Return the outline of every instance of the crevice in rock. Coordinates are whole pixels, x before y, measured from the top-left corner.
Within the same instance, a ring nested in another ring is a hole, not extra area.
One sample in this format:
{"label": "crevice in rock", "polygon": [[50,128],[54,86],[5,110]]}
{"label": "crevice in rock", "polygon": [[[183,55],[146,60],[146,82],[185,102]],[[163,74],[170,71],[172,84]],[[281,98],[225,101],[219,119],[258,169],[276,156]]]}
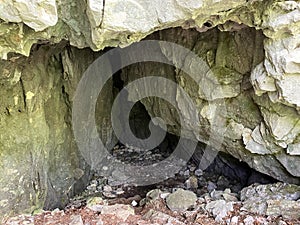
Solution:
{"label": "crevice in rock", "polygon": [[20,78],[20,81],[19,81],[22,93],[23,104],[25,112],[27,110],[26,95],[24,84],[22,78]]}
{"label": "crevice in rock", "polygon": [[102,0],[102,4],[104,4],[102,6],[101,19],[99,26],[100,30],[102,27],[102,25],[104,20],[105,6],[105,0]]}

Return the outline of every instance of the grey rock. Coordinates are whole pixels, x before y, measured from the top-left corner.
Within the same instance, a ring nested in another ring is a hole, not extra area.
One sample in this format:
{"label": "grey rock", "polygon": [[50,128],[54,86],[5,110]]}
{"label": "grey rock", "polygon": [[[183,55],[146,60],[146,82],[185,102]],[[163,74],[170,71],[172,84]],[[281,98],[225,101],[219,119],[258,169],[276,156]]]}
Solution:
{"label": "grey rock", "polygon": [[219,200],[223,199],[223,193],[224,195],[223,191],[218,191],[215,190],[211,191],[210,195],[213,200]]}
{"label": "grey rock", "polygon": [[173,211],[184,211],[194,206],[197,200],[197,198],[196,194],[190,191],[185,190],[181,189],[178,189],[178,190],[174,192],[167,196],[166,201],[166,203],[169,209],[170,209]]}
{"label": "grey rock", "polygon": [[146,195],[146,199],[149,203],[150,202],[160,199],[160,194],[161,196],[162,192],[160,189],[156,189],[149,191]]}
{"label": "grey rock", "polygon": [[[89,180],[89,167],[82,157],[74,140],[69,113],[70,106],[65,101],[74,94],[75,88],[81,77],[83,72],[87,67],[86,63],[94,60],[97,54],[92,55],[90,50],[79,51],[72,48],[63,50],[64,44],[56,46],[58,54],[62,54],[59,61],[50,49],[43,46],[34,54],[27,58],[21,57],[17,59],[23,65],[21,79],[10,87],[11,80],[16,78],[10,77],[6,82],[0,77],[0,83],[8,85],[1,90],[2,94],[1,104],[9,106],[9,112],[12,118],[0,112],[0,132],[6,135],[0,135],[1,165],[7,169],[0,174],[0,217],[6,213],[19,212],[26,209],[31,212],[44,208],[45,209],[62,208],[67,204],[69,197],[77,194],[83,190]],[[17,63],[9,65],[10,61],[1,61],[1,68],[5,67],[13,73],[19,70]],[[65,66],[65,74],[72,74],[72,83],[62,79],[62,65]],[[80,64],[78,58],[79,54],[84,58]],[[16,140],[16,146],[12,145],[11,139]],[[24,91],[20,85],[21,81],[25,87]],[[68,92],[69,96],[62,94],[62,86],[64,93]],[[13,89],[15,94],[8,95]],[[9,152],[10,158],[6,156]]]}
{"label": "grey rock", "polygon": [[227,193],[223,193],[222,195],[225,201],[230,202],[237,202],[238,200],[238,198],[233,193],[229,194]]}
{"label": "grey rock", "polygon": [[300,153],[300,144],[299,142],[297,143],[289,144],[287,149],[287,153],[291,155],[298,155],[299,157]]}
{"label": "grey rock", "polygon": [[279,183],[274,184],[264,185],[259,185],[255,184],[245,188],[241,192],[241,199],[243,203],[242,209],[247,211],[264,215],[284,216],[286,218],[296,218],[300,215],[299,212],[299,202],[297,202],[300,196],[300,187],[295,185]]}
{"label": "grey rock", "polygon": [[[221,115],[226,118],[228,125],[227,129],[224,135],[223,145],[217,149],[226,152],[238,159],[245,162],[259,172],[267,174],[279,180],[298,184],[300,182],[296,175],[299,165],[295,164],[296,170],[287,168],[287,164],[280,163],[276,159],[276,154],[284,151],[289,144],[296,143],[296,138],[299,133],[298,114],[294,107],[279,103],[274,102],[269,98],[269,94],[275,91],[266,91],[266,93],[259,96],[254,93],[251,84],[236,97],[228,98],[226,110],[227,115]],[[171,109],[160,101],[152,100],[142,100],[142,103],[151,116],[166,118],[167,125],[170,125],[170,133],[184,137],[191,138],[190,131],[197,131],[198,140],[208,144],[210,130],[205,128],[210,127],[213,122],[214,108],[219,106],[212,101],[208,105],[206,101],[212,99],[214,96],[204,96],[203,91],[198,87],[188,82],[183,82],[185,91],[191,95],[194,100],[201,99],[199,106],[199,114],[204,118],[199,126],[192,121],[184,123],[190,125],[184,131],[180,132],[179,122],[176,118]],[[223,40],[228,40],[219,47],[217,51],[218,53],[215,57],[215,64],[229,65],[241,74],[250,73],[255,66],[263,62],[265,54],[257,49],[263,48],[263,37],[257,36],[262,42],[261,43],[255,42],[259,47],[248,48],[256,51],[250,52],[240,52],[239,58],[245,58],[252,57],[256,59],[250,62],[247,59],[242,68],[233,62],[234,59],[226,57],[227,53],[223,55],[221,52],[233,45],[237,48],[243,43],[232,43],[226,34],[219,34],[216,30],[211,30],[200,35],[204,40],[207,35],[210,39],[205,47],[199,44],[193,51],[201,57],[205,58],[207,49],[215,49],[213,43]],[[161,74],[175,82],[188,81],[187,75],[181,71],[174,77],[169,75],[169,67],[156,67],[153,65],[143,67],[144,74],[138,66],[131,67],[123,76],[126,84],[149,73]],[[172,40],[188,48],[191,45],[183,41],[179,41],[175,37],[182,36],[186,38],[191,38],[196,42],[198,33],[188,33],[173,29],[175,30],[161,31],[161,35],[165,35],[165,40]],[[248,76],[244,75],[244,80],[241,81],[238,76],[231,80],[226,77],[216,77],[222,85],[247,85]],[[193,107],[184,101],[183,97],[177,96],[180,112],[188,119],[190,110],[185,110]],[[254,35],[251,30],[246,28],[239,31],[242,36],[243,41],[247,39],[247,45],[252,46],[256,45],[252,42],[250,37]],[[170,61],[174,60],[175,53],[162,47],[162,57],[167,57]],[[178,92],[175,90],[169,90],[169,86],[164,88],[173,94]],[[213,39],[219,35],[219,39]],[[250,65],[255,61],[257,64]],[[233,51],[231,55],[237,54]],[[240,142],[243,138],[244,143]]]}
{"label": "grey rock", "polygon": [[207,188],[208,191],[210,192],[216,189],[217,187],[218,186],[214,183],[210,181],[208,181]]}
{"label": "grey rock", "polygon": [[281,216],[286,219],[300,219],[300,201],[297,201],[282,199],[280,200],[267,200],[267,206],[266,215],[277,216]]}
{"label": "grey rock", "polygon": [[194,173],[196,176],[202,176],[203,175],[203,171],[199,168],[195,170]]}

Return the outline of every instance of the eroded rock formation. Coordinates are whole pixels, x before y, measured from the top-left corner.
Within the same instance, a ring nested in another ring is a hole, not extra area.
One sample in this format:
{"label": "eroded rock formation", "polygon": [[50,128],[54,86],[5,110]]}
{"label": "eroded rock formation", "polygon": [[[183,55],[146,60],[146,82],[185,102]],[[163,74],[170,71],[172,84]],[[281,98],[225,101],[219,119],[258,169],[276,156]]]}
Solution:
{"label": "eroded rock formation", "polygon": [[[209,127],[211,123],[211,108],[218,99],[225,100],[227,112],[225,116],[227,128],[221,150],[249,164],[252,168],[285,182],[300,184],[300,118],[299,114],[300,100],[300,52],[299,44],[300,4],[295,1],[209,1],[187,0],[147,1],[140,0],[132,1],[55,1],[15,1],[5,0],[0,5],[0,32],[0,54],[2,58],[0,70],[1,97],[0,126],[0,211],[2,215],[24,211],[31,212],[42,208],[63,206],[69,197],[82,188],[89,175],[89,167],[82,158],[77,148],[72,132],[71,118],[72,102],[77,85],[84,71],[101,53],[92,52],[107,47],[124,47],[140,40],[157,31],[149,38],[171,41],[189,48],[206,61],[218,78],[221,87],[212,94],[211,99],[206,99],[196,85],[182,72],[167,66],[158,66],[154,64],[134,65],[122,71],[122,78],[125,84],[141,76],[148,75],[149,71],[155,72],[175,81],[183,87],[197,103],[200,114],[201,127]],[[108,140],[113,138],[108,118],[114,90],[111,80],[100,98],[104,98],[105,106],[98,108],[97,118],[100,124],[99,135]],[[166,119],[170,132],[179,135],[178,122],[169,107],[157,99],[152,100],[146,99],[142,102],[151,116],[160,116]],[[190,132],[200,131],[196,135],[200,142],[207,142],[209,129],[199,129],[198,125],[190,121]],[[162,48],[160,54],[172,61],[172,53]],[[179,108],[185,113],[179,94],[177,98]]]}

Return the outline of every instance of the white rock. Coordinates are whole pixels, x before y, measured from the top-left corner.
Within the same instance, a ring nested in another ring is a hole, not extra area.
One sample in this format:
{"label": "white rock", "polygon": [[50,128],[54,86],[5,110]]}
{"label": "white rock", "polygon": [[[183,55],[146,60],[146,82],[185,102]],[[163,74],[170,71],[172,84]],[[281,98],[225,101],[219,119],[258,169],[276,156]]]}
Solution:
{"label": "white rock", "polygon": [[278,225],[286,225],[288,224],[284,221],[280,220],[278,223]]}
{"label": "white rock", "polygon": [[272,133],[272,135],[275,139],[281,141],[285,141],[287,145],[288,144],[292,143],[296,137],[300,132],[300,126],[299,115],[294,111],[290,109],[286,108],[282,105],[281,109],[279,108],[280,104],[274,105],[274,109],[276,107],[278,108],[277,113],[276,113],[269,111],[263,111],[263,116],[268,128],[269,128]]}
{"label": "white rock", "polygon": [[177,225],[183,225],[185,224],[181,222],[177,219],[176,218],[164,213],[150,209],[143,217],[144,219],[159,222],[157,223],[153,223],[156,225],[161,224],[172,225],[176,224]]}
{"label": "white rock", "polygon": [[263,63],[258,64],[251,73],[251,78],[250,80],[254,88],[256,94],[259,96],[266,92],[272,92],[277,90],[275,85],[275,81],[273,77],[268,76],[263,64]]}
{"label": "white rock", "polygon": [[[300,107],[300,96],[299,92],[300,82],[300,74],[286,74],[286,76],[284,76],[282,80],[276,82],[280,90],[280,97],[285,101],[288,103],[296,105],[299,107]],[[300,72],[300,68],[298,68],[298,72]],[[300,51],[298,54],[299,54],[300,57]],[[298,64],[300,65],[300,61]]]}
{"label": "white rock", "polygon": [[223,218],[227,216],[227,214],[229,211],[233,211],[233,203],[231,202],[227,202],[224,200],[215,200],[217,201],[212,201],[207,204],[205,208],[208,211],[213,214],[214,217],[217,222],[221,222]]}
{"label": "white rock", "polygon": [[80,215],[73,215],[71,216],[71,220],[70,224],[75,225],[84,225],[83,221]]}
{"label": "white rock", "polygon": [[90,22],[92,27],[96,27],[100,25],[102,20],[103,0],[87,0],[87,9],[86,11]]}
{"label": "white rock", "polygon": [[230,225],[234,225],[238,224],[239,217],[237,216],[233,216],[230,221]]}
{"label": "white rock", "polygon": [[295,143],[293,144],[289,144],[287,149],[287,153],[291,155],[300,155],[300,143]]}
{"label": "white rock", "polygon": [[104,225],[103,221],[101,220],[103,219],[99,219],[96,224],[97,225]]}
{"label": "white rock", "polygon": [[223,195],[222,195],[225,201],[230,202],[237,202],[238,201],[237,197],[233,194],[223,193]]}
{"label": "white rock", "polygon": [[13,4],[14,4],[12,0],[7,0],[5,1],[1,1],[0,8],[0,18],[6,21],[15,22],[21,22],[22,20],[20,16],[19,15],[19,11],[15,8]]}
{"label": "white rock", "polygon": [[268,14],[267,18],[264,19],[262,26],[265,27],[269,28],[270,32],[267,35],[270,33],[271,35],[274,33],[287,32],[293,34],[297,32],[297,26],[295,26],[291,25],[300,21],[300,15],[299,11],[300,5],[298,2],[294,1],[283,1],[285,2],[275,3],[273,6],[273,12]]}
{"label": "white rock", "polygon": [[138,202],[134,200],[131,202],[132,207],[133,206],[134,207],[138,205]]}
{"label": "white rock", "polygon": [[166,199],[166,197],[171,193],[167,192],[164,192],[166,193],[162,193],[160,194],[160,198],[165,199]]}
{"label": "white rock", "polygon": [[245,148],[251,152],[251,153],[260,154],[262,155],[275,153],[281,150],[281,148],[277,146],[277,148],[275,145],[271,145],[264,140],[268,137],[265,133],[265,128],[266,130],[264,123],[259,124],[261,125],[255,127],[253,131],[252,131],[246,127],[243,131],[242,137],[243,135],[243,141],[245,145]]}
{"label": "white rock", "polygon": [[158,200],[160,198],[161,190],[159,189],[155,189],[150,191],[146,194],[146,200],[150,202],[153,201]]}
{"label": "white rock", "polygon": [[103,187],[103,191],[106,192],[111,192],[112,191],[112,187],[108,185],[106,185]]}
{"label": "white rock", "polygon": [[247,216],[244,220],[244,224],[247,225],[253,225],[255,220],[252,216]]}
{"label": "white rock", "polygon": [[[255,69],[252,73],[251,79],[254,83],[255,90],[262,91],[274,91],[274,87],[272,86],[272,82],[269,77],[269,76],[275,80],[277,92],[277,100],[290,105],[295,105],[300,107],[300,97],[298,88],[300,84],[300,48],[298,47],[300,43],[300,34],[298,34],[293,36],[281,39],[270,39],[266,41],[264,45],[266,58],[264,62],[264,66],[268,75],[263,72],[261,73]],[[261,79],[266,82],[264,86],[260,87],[261,83]]]}
{"label": "white rock", "polygon": [[[204,1],[192,0],[185,1],[181,0],[157,0],[148,1],[142,0],[127,1],[117,0],[105,1],[105,11],[101,28],[95,27],[95,24],[99,24],[102,18],[102,12],[98,10],[102,9],[101,3],[102,1],[89,0],[87,11],[91,25],[93,42],[96,46],[100,46],[108,39],[112,40],[115,39],[121,41],[116,41],[116,45],[122,42],[122,46],[125,46],[134,40],[140,39],[144,37],[156,27],[162,27],[161,23],[165,27],[169,27],[176,22],[181,21],[184,25],[184,21],[191,18],[195,18],[208,6],[212,14],[222,11],[224,11],[243,5],[245,2],[241,0],[235,1],[227,1],[223,0],[214,2],[214,4],[208,3]],[[134,33],[143,34],[139,36],[135,35],[129,36]],[[123,38],[119,35],[123,33]],[[229,90],[228,92],[232,92],[234,90]]]}
{"label": "white rock", "polygon": [[36,31],[40,31],[45,29],[48,27],[53,26],[57,23],[58,19],[57,9],[55,0],[18,0],[14,1],[10,0],[5,0],[0,6],[0,18],[6,21],[13,22],[19,22],[23,21],[27,25],[32,28]]}

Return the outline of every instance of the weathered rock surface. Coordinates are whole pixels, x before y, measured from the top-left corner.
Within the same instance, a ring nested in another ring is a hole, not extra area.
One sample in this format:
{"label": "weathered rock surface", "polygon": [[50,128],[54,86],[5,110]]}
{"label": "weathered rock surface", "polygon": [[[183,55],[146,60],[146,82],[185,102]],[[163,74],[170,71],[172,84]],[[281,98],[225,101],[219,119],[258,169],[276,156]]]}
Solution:
{"label": "weathered rock surface", "polygon": [[[169,66],[158,66],[154,64],[135,65],[123,71],[122,78],[125,84],[139,77],[151,74],[159,74],[180,84],[196,103],[201,123],[197,125],[189,116],[189,108],[178,91],[165,88],[166,93],[175,93],[179,109],[186,117],[187,129],[181,133],[178,118],[170,106],[157,99],[143,99],[142,103],[151,116],[160,116],[165,119],[169,133],[186,137],[194,136],[200,141],[214,146],[214,142],[209,143],[210,128],[218,101],[223,100],[226,105],[226,113],[222,115],[228,126],[220,149],[247,163],[253,168],[282,181],[300,184],[300,118],[299,114],[300,98],[299,90],[300,80],[299,36],[300,32],[300,3],[296,1],[230,1],[166,0],[146,1],[142,0],[130,1],[63,1],[45,0],[41,1],[5,0],[0,3],[0,55],[4,60],[0,62],[1,105],[0,120],[0,215],[22,211],[32,212],[43,207],[54,207],[63,206],[72,195],[83,187],[88,176],[89,169],[79,153],[72,134],[71,119],[72,101],[76,87],[84,71],[101,53],[94,53],[88,49],[78,50],[71,46],[100,50],[106,47],[125,46],[142,39],[153,32],[173,27],[193,28],[189,30],[179,28],[160,31],[150,37],[175,42],[192,50],[208,64],[216,78],[218,85],[206,86],[211,92],[209,96],[181,70],[176,70]],[[114,138],[109,121],[109,110],[114,96],[113,81],[109,81],[100,98],[104,106],[97,108],[96,119],[99,125],[99,134],[108,145]],[[172,62],[174,52],[161,48],[160,54]],[[70,47],[63,40],[69,41]]]}
{"label": "weathered rock surface", "polygon": [[118,217],[124,221],[131,215],[135,215],[134,210],[131,206],[127,205],[120,204],[116,204],[114,205],[106,205],[102,207],[101,214],[105,215],[106,214],[114,215]]}
{"label": "weathered rock surface", "polygon": [[181,189],[179,189],[173,193],[169,194],[166,199],[167,206],[172,210],[175,211],[183,211],[194,206],[197,200],[197,198],[196,194],[190,191],[185,190]]}
{"label": "weathered rock surface", "polygon": [[246,188],[241,191],[241,201],[243,201],[243,210],[264,215],[278,216],[282,216],[285,218],[289,218],[300,219],[300,207],[299,203],[300,193],[300,187],[295,185],[286,184],[280,183],[275,184],[263,185],[252,185]]}
{"label": "weathered rock surface", "polygon": [[227,202],[224,200],[215,200],[217,201],[212,201],[208,203],[205,207],[207,211],[211,212],[215,218],[218,222],[222,221],[223,218],[227,216],[228,212],[233,211],[233,202]]}
{"label": "weathered rock surface", "polygon": [[[185,224],[181,222],[177,219],[169,215],[162,212],[156,211],[152,209],[145,214],[143,218],[148,219],[152,221],[158,222],[162,224],[170,224],[179,225],[183,225]],[[156,224],[155,222],[154,224]]]}
{"label": "weathered rock surface", "polygon": [[[70,124],[70,106],[75,88],[86,67],[98,56],[88,49],[80,51],[72,48],[64,48],[66,44],[62,44],[54,47],[48,46],[37,46],[36,53],[28,58],[21,56],[15,58],[16,62],[6,61],[1,61],[1,72],[0,82],[1,86],[0,139],[0,153],[2,171],[0,175],[0,194],[1,216],[7,213],[24,211],[31,213],[44,207],[48,208],[63,207],[68,201],[69,197],[82,190],[89,178],[89,166],[83,159],[77,149]],[[100,115],[98,121],[103,121]],[[79,53],[83,58],[78,57]]]}
{"label": "weathered rock surface", "polygon": [[45,29],[48,27],[53,26],[57,23],[58,19],[57,8],[57,4],[55,0],[46,0],[38,1],[32,0],[28,1],[20,0],[16,1],[8,0],[2,2],[0,6],[0,18],[8,22],[22,22],[32,28],[36,31],[40,31]]}
{"label": "weathered rock surface", "polygon": [[[174,42],[191,49],[193,44],[193,51],[202,58],[211,61],[211,68],[222,72],[214,74],[219,83],[219,93],[212,88],[214,94],[210,96],[203,95],[203,85],[194,83],[183,71],[172,71],[171,67],[166,65],[162,66],[154,63],[149,63],[145,65],[134,65],[123,71],[122,77],[126,84],[144,76],[158,74],[174,81],[181,85],[186,92],[196,101],[201,120],[200,125],[194,123],[192,117],[186,116],[185,121],[187,130],[180,130],[180,122],[174,113],[174,109],[159,99],[144,98],[142,102],[151,116],[164,118],[167,123],[169,132],[189,138],[193,138],[192,131],[199,141],[209,144],[212,138],[210,134],[216,114],[213,109],[218,107],[218,100],[223,92],[226,110],[219,110],[218,116],[229,122],[224,136],[223,144],[218,150],[224,151],[245,162],[255,169],[280,180],[299,184],[300,180],[299,165],[299,156],[295,156],[299,131],[299,115],[296,109],[279,102],[273,102],[266,93],[259,96],[254,93],[250,82],[249,75],[254,67],[264,60],[263,43],[264,37],[261,33],[249,28],[245,28],[233,33],[227,32],[221,32],[215,29],[202,33],[195,31],[176,29],[160,31],[159,35],[161,39]],[[176,93],[176,101],[182,115],[188,115],[192,106],[183,101],[183,97],[177,89],[172,90],[166,85],[164,91],[170,93]],[[162,48],[162,57],[166,56],[171,62],[177,53]],[[293,156],[289,155],[286,149],[291,144],[288,152],[293,151]],[[242,63],[238,63],[239,59],[243,59]],[[235,49],[241,49],[238,53]],[[138,92],[131,95],[139,95]],[[244,48],[245,44],[249,48]]]}

